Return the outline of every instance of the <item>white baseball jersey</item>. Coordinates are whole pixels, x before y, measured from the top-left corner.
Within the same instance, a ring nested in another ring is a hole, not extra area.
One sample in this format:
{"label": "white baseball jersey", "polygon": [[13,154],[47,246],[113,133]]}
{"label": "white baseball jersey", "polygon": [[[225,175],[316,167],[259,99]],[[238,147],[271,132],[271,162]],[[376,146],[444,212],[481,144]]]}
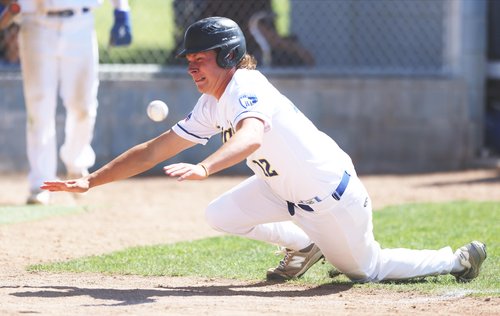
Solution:
{"label": "white baseball jersey", "polygon": [[238,69],[218,102],[215,97],[205,94],[201,96],[193,110],[186,119],[179,122],[172,129],[180,136],[196,143],[205,144],[211,136],[222,132],[223,142],[233,134],[239,121],[249,117],[260,118],[265,124],[265,133],[262,146],[247,158],[247,164],[257,176],[265,180],[276,193],[285,200],[297,202],[317,197],[322,198],[330,195],[339,182],[344,172],[354,173],[354,168],[348,155],[327,135],[317,129],[310,121],[257,70]]}
{"label": "white baseball jersey", "polygon": [[[327,260],[354,281],[378,281],[386,279],[400,279],[449,273],[453,265],[454,255],[449,247],[436,250],[382,249],[373,237],[372,212],[371,201],[366,190],[357,176],[350,158],[330,137],[320,131],[284,96],[257,70],[237,70],[220,99],[207,95],[202,95],[193,110],[186,119],[177,123],[172,129],[180,136],[197,143],[205,144],[212,135],[222,132],[224,141],[233,134],[239,121],[249,117],[260,118],[265,124],[265,132],[262,146],[247,158],[247,164],[255,174],[210,203],[206,211],[206,220],[216,230],[278,245],[297,250],[304,248],[313,242],[317,244]],[[331,195],[334,188],[340,187],[343,182],[344,191],[336,197]],[[340,180],[346,172],[351,175],[345,182]],[[306,204],[300,201],[313,201]]]}

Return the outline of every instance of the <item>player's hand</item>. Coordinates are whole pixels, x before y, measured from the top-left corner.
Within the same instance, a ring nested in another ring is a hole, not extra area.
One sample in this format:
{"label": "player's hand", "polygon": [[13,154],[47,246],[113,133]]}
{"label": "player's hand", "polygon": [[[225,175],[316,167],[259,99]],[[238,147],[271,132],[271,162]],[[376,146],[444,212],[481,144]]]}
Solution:
{"label": "player's hand", "polygon": [[64,191],[78,193],[83,193],[89,191],[89,181],[85,178],[80,178],[78,179],[62,181],[45,181],[43,185],[39,188],[53,192],[60,191]]}
{"label": "player's hand", "polygon": [[130,12],[122,10],[114,9],[114,23],[111,30],[110,37],[110,46],[126,46],[132,43],[132,32],[131,27]]}
{"label": "player's hand", "polygon": [[200,165],[191,164],[185,163],[176,163],[163,167],[165,174],[171,177],[177,177],[177,181],[190,180],[201,180],[207,178],[206,170]]}

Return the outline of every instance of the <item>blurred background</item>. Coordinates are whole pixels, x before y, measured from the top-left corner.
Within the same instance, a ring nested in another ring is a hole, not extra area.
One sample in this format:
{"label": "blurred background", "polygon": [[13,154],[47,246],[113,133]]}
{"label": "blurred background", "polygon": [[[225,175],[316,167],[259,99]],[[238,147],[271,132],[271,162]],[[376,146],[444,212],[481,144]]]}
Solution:
{"label": "blurred background", "polygon": [[[209,16],[227,16],[240,24],[246,36],[249,52],[257,58],[260,70],[320,128],[332,137],[350,154],[361,173],[408,173],[462,169],[485,165],[499,165],[500,147],[500,1],[489,0],[129,0],[132,17],[133,44],[126,48],[111,48],[107,45],[112,21],[112,9],[108,0],[104,0],[103,6],[94,11],[101,64],[98,114],[94,144],[97,155],[96,169],[126,149],[166,130],[189,113],[199,95],[186,73],[184,61],[174,57],[180,48],[185,28],[198,19]],[[1,65],[0,70],[0,171],[27,171],[24,128],[25,116],[15,38],[19,25],[14,25],[0,34]],[[170,116],[163,123],[153,123],[146,117],[145,107],[152,99],[162,99],[170,106]],[[213,139],[205,148],[199,146],[182,154],[173,160],[197,162],[220,145],[220,139]],[[240,164],[226,173],[246,173],[246,168]],[[60,106],[60,127],[62,135],[64,111]]]}

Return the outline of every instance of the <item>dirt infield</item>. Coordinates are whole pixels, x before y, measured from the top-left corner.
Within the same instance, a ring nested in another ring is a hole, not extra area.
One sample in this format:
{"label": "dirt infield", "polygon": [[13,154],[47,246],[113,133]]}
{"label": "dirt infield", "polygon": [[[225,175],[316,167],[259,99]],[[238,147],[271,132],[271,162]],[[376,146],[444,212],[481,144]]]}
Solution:
{"label": "dirt infield", "polygon": [[[239,182],[242,178],[214,177],[204,182],[179,182],[161,177],[155,178],[140,177],[96,188],[80,199],[74,200],[71,195],[60,193],[55,196],[56,203],[85,205],[86,212],[31,222],[0,226],[0,315],[34,314],[49,315],[275,315],[413,315],[498,315],[500,311],[500,300],[497,292],[492,297],[472,298],[463,293],[431,296],[414,293],[367,289],[362,286],[332,285],[311,288],[297,285],[283,284],[251,283],[232,280],[126,276],[107,276],[95,274],[69,274],[27,273],[24,268],[30,264],[75,258],[87,255],[100,254],[132,246],[168,243],[219,235],[205,224],[203,213],[207,202]],[[500,173],[496,170],[476,170],[472,171],[405,176],[361,176],[370,193],[376,210],[392,204],[411,202],[462,200],[500,200]],[[1,175],[0,180],[0,205],[23,205],[28,184],[22,175]]]}

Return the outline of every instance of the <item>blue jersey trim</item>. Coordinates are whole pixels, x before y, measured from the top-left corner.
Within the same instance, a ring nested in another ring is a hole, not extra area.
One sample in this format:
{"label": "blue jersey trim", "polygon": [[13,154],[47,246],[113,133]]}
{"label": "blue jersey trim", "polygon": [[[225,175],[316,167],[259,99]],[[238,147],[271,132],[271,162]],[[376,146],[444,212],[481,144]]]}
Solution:
{"label": "blue jersey trim", "polygon": [[[234,118],[233,123],[237,121],[241,115],[242,116],[243,114],[250,113],[254,113],[262,115],[260,116],[264,116],[266,115],[261,112],[257,111],[250,111],[246,110],[248,111],[243,111],[241,112]],[[254,117],[259,118],[259,116],[251,116]]]}
{"label": "blue jersey trim", "polygon": [[251,112],[252,111],[243,111],[237,115],[233,121],[233,122],[237,121],[238,118],[243,114]]}
{"label": "blue jersey trim", "polygon": [[201,137],[196,135],[189,132],[177,123],[176,125],[183,131],[187,134],[188,134],[196,138],[201,139],[209,140],[209,138],[207,137]]}

